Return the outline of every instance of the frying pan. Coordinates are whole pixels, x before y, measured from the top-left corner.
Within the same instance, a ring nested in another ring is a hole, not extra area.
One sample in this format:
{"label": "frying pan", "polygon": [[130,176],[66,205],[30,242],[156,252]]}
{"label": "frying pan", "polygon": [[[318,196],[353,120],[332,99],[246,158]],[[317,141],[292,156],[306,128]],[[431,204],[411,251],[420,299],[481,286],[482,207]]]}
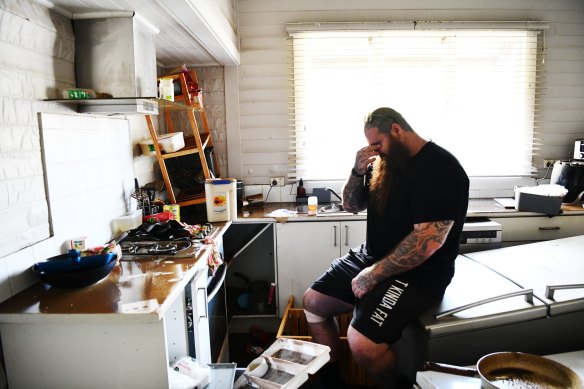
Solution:
{"label": "frying pan", "polygon": [[491,389],[561,389],[583,389],[583,383],[574,371],[559,363],[547,358],[531,354],[516,352],[499,352],[486,355],[479,359],[476,369],[430,362],[424,363],[424,370],[430,370],[453,374],[480,378],[482,388]]}

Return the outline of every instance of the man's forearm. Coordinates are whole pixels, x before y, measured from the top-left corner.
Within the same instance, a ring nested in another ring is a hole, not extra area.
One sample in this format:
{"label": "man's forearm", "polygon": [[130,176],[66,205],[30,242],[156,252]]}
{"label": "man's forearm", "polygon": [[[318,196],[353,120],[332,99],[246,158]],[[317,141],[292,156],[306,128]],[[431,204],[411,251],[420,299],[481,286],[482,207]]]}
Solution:
{"label": "man's forearm", "polygon": [[435,222],[423,223],[414,226],[414,230],[386,257],[376,263],[374,273],[382,279],[410,270],[420,265],[436,252],[443,244],[454,222],[452,221],[439,221]]}
{"label": "man's forearm", "polygon": [[348,212],[359,212],[365,209],[367,205],[367,196],[366,191],[364,185],[364,178],[355,176],[352,173],[344,187],[343,192],[343,208]]}

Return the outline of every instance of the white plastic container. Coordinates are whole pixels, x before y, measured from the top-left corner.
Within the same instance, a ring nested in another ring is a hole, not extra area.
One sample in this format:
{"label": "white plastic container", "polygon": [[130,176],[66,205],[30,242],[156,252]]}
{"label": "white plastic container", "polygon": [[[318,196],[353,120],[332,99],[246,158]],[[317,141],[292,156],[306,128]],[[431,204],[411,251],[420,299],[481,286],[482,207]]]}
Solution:
{"label": "white plastic container", "polygon": [[308,215],[317,215],[318,201],[318,200],[317,196],[310,196],[308,199]]}
{"label": "white plastic container", "polygon": [[162,99],[170,101],[174,101],[174,90],[173,79],[171,78],[161,78],[159,82],[159,93],[160,99]]}
{"label": "white plastic container", "polygon": [[237,220],[237,210],[236,187],[237,180],[232,178],[227,178],[225,179],[210,179],[205,181],[205,186],[207,217],[207,221],[211,222]]}
{"label": "white plastic container", "polygon": [[158,136],[159,144],[164,152],[168,153],[177,151],[185,147],[185,144],[183,132],[176,132],[172,133],[166,134]]}
{"label": "white plastic container", "polygon": [[140,147],[143,155],[147,156],[151,156],[156,154],[156,153],[153,142],[151,138],[149,138],[143,140],[139,142]]}
{"label": "white plastic container", "polygon": [[138,227],[142,224],[142,210],[135,210],[134,212],[128,213],[124,216],[118,217],[112,221],[113,226],[114,234],[116,234],[134,229]]}
{"label": "white plastic container", "polygon": [[[185,147],[185,143],[184,136],[183,132],[176,132],[174,133],[159,135],[158,139],[160,147],[162,152],[168,153],[177,151]],[[138,142],[141,148],[142,154],[148,156],[152,156],[156,154],[154,144],[152,138],[148,138]]]}

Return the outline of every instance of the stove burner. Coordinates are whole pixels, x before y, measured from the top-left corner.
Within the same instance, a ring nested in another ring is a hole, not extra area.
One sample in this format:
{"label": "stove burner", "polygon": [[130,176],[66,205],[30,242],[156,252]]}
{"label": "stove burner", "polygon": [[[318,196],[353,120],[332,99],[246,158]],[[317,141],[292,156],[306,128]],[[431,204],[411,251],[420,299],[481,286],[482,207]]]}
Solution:
{"label": "stove burner", "polygon": [[130,231],[128,235],[124,239],[119,242],[123,253],[130,255],[175,255],[180,252],[182,254],[187,255],[196,253],[203,245],[202,241],[216,230],[211,224],[188,226],[189,230],[175,223],[171,224],[165,222],[154,225],[143,225],[139,228]]}
{"label": "stove burner", "polygon": [[192,246],[192,241],[188,238],[183,238],[171,241],[144,240],[136,241],[125,241],[121,243],[122,253],[125,253],[137,255],[173,255],[180,251],[186,250]]}

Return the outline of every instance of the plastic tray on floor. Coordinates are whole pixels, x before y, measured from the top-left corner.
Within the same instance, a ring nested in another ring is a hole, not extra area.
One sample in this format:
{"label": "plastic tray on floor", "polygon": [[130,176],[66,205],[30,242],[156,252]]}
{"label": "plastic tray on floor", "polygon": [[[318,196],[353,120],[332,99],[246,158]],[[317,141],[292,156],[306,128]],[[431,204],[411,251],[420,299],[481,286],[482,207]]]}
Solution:
{"label": "plastic tray on floor", "polygon": [[265,375],[261,377],[248,376],[242,375],[235,383],[234,388],[243,388],[251,386],[266,389],[294,389],[299,387],[308,380],[308,375],[315,373],[330,360],[330,348],[327,346],[299,340],[280,338],[275,341],[272,345],[261,354],[268,362],[269,368]]}

